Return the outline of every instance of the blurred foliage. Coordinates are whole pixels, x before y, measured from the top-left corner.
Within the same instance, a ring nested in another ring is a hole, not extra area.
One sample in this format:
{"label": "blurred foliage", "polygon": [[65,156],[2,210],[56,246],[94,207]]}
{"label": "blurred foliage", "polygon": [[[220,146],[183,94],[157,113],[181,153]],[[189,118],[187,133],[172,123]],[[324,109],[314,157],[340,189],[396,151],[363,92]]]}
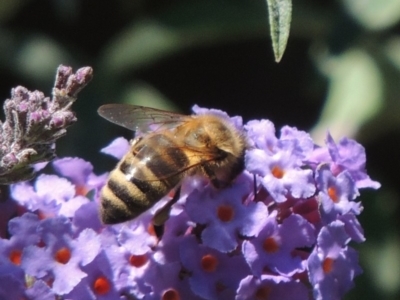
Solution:
{"label": "blurred foliage", "polygon": [[22,85],[30,89],[39,89],[49,94],[56,68],[61,63],[75,68],[90,65],[94,70],[94,80],[82,93],[75,106],[79,121],[57,145],[58,156],[79,156],[92,161],[97,172],[104,172],[112,168],[114,161],[98,152],[118,134],[130,137],[131,133],[109,123],[97,116],[96,110],[101,104],[122,101],[188,113],[193,104],[222,109],[233,115],[242,115],[245,121],[256,118],[270,118],[278,128],[285,124],[312,131],[315,138],[322,144],[325,132],[329,129],[336,140],[345,135],[354,137],[366,146],[368,158],[368,169],[372,178],[383,183],[379,191],[365,192],[362,196],[365,209],[361,217],[367,239],[362,245],[357,245],[364,274],[357,278],[356,286],[345,299],[400,299],[400,211],[399,207],[400,187],[398,180],[400,165],[400,0],[298,0],[294,2],[290,36],[285,54],[279,64],[275,63],[272,50],[266,0],[208,0],[198,1],[176,0],[163,1],[147,0],[87,1],[71,0],[1,0],[0,6],[0,99],[9,98],[11,87]]}

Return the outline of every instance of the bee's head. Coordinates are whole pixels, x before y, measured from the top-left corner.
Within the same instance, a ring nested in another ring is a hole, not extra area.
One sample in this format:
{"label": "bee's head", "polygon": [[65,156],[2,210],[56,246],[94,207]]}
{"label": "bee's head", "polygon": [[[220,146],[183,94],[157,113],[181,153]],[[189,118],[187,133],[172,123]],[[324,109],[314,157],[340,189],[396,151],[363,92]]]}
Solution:
{"label": "bee's head", "polygon": [[246,140],[242,132],[235,127],[229,120],[218,116],[211,115],[207,118],[203,124],[202,129],[198,129],[203,133],[203,141],[210,149],[215,148],[215,150],[237,158],[243,157],[247,144]]}

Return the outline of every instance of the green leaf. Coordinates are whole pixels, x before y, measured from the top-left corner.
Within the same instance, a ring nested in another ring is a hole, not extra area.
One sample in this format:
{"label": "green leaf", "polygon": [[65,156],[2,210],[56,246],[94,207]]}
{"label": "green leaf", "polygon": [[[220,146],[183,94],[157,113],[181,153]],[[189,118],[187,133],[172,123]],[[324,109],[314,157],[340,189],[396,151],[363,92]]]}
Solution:
{"label": "green leaf", "polygon": [[282,57],[286,47],[289,35],[290,27],[292,12],[292,0],[267,0],[269,17],[271,39],[276,62],[280,61]]}

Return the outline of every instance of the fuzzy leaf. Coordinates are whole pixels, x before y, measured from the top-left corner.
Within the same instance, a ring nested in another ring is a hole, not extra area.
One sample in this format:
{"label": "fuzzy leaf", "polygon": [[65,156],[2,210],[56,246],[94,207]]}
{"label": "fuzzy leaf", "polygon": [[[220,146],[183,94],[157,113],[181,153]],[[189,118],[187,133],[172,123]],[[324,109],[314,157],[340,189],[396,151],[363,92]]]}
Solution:
{"label": "fuzzy leaf", "polygon": [[267,0],[269,17],[271,39],[276,62],[280,61],[282,57],[286,47],[289,35],[291,19],[292,11],[292,0]]}

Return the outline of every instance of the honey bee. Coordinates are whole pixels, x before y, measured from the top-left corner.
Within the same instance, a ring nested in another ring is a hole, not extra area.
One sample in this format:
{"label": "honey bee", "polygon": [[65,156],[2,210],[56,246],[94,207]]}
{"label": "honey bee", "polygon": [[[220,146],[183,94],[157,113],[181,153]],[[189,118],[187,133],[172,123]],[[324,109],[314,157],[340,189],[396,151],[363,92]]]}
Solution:
{"label": "honey bee", "polygon": [[[133,140],[129,150],[111,173],[106,184],[101,191],[101,204],[100,213],[103,224],[115,224],[133,219],[150,208],[158,201],[179,185],[186,175],[204,174],[216,188],[223,188],[230,184],[244,169],[244,154],[247,147],[247,142],[244,135],[229,119],[212,112],[198,115],[183,115],[153,108],[123,104],[109,104],[101,106],[98,110],[99,115],[114,123],[134,131],[139,131],[143,134]],[[172,200],[158,212],[152,220],[156,225],[161,224],[167,219],[163,210],[168,210],[172,204]]]}

